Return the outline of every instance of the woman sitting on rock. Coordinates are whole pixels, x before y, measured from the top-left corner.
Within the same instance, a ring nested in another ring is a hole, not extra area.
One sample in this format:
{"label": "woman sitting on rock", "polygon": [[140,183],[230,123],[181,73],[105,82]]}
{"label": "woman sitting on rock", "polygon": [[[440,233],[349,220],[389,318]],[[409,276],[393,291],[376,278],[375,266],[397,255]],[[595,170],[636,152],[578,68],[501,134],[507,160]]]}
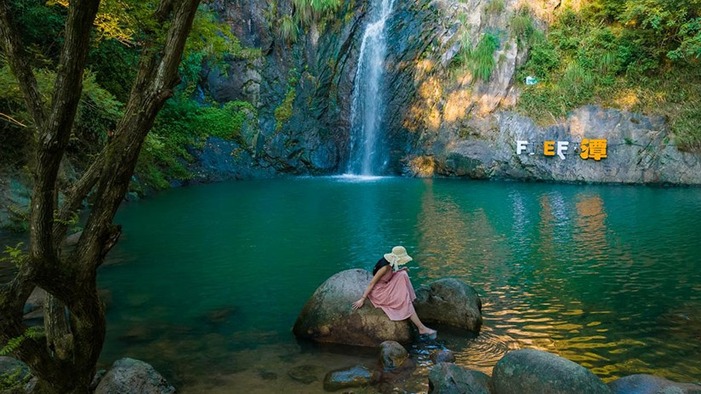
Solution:
{"label": "woman sitting on rock", "polygon": [[398,268],[412,260],[403,246],[395,246],[390,253],[385,254],[377,263],[373,270],[373,278],[360,299],[352,304],[354,310],[362,307],[367,297],[376,308],[382,308],[391,321],[399,321],[409,318],[417,328],[420,335],[426,335],[432,338],[436,337],[437,331],[427,327],[422,323],[417,315],[413,305],[416,296],[408,275],[406,267]]}

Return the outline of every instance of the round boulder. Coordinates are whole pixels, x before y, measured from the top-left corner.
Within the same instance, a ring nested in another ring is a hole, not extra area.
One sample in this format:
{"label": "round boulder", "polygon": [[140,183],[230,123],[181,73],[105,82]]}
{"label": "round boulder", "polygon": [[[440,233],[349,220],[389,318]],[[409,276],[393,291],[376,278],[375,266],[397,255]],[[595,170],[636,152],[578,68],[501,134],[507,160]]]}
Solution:
{"label": "round boulder", "polygon": [[429,375],[429,393],[436,394],[468,393],[472,394],[490,394],[493,392],[490,377],[482,372],[466,369],[451,363],[439,363],[430,370]]}
{"label": "round boulder", "polygon": [[371,272],[360,269],[350,269],[338,273],[327,280],[318,288],[304,306],[293,328],[293,334],[299,338],[311,339],[317,342],[343,344],[358,346],[377,347],[384,341],[391,340],[407,344],[411,338],[410,322],[406,321],[391,321],[381,309],[373,307],[372,303],[368,300],[362,308],[354,311],[351,304],[360,298],[372,278]]}
{"label": "round boulder", "polygon": [[417,298],[414,303],[416,311],[422,321],[459,328],[478,333],[482,324],[481,310],[482,306],[478,293],[470,286],[455,278],[443,278],[420,287],[416,291]]}
{"label": "round boulder", "polygon": [[635,374],[618,379],[608,384],[614,394],[641,394],[674,393],[678,394],[697,393],[701,393],[701,385],[690,383],[679,383],[657,376],[645,374]]}
{"label": "round boulder", "polygon": [[128,358],[123,358],[115,362],[107,373],[100,381],[95,390],[94,394],[115,394],[130,393],[153,394],[171,394],[176,392],[175,388],[168,383],[151,365],[139,360]]}
{"label": "round boulder", "polygon": [[610,394],[611,390],[603,381],[587,369],[574,362],[550,353],[531,349],[524,349],[509,352],[499,360],[493,370],[492,381],[496,392],[500,394],[519,394],[528,393],[551,394]]}

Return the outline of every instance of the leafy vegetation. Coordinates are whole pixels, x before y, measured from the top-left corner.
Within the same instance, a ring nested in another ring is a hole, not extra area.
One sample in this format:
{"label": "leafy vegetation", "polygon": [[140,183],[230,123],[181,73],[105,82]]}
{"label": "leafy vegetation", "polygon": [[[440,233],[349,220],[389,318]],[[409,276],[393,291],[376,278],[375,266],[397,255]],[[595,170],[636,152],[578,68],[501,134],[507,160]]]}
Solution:
{"label": "leafy vegetation", "polygon": [[505,1],[503,0],[492,0],[486,5],[485,10],[488,14],[497,14],[503,12],[505,8]]}
{"label": "leafy vegetation", "polygon": [[[214,103],[206,97],[196,97],[195,92],[200,81],[204,64],[219,65],[227,58],[252,58],[260,55],[260,51],[243,48],[228,26],[220,22],[206,6],[200,6],[190,35],[186,43],[184,59],[180,66],[181,82],[172,98],[158,117],[152,133],[147,137],[136,173],[149,187],[163,188],[168,186],[168,179],[186,179],[190,177],[184,165],[191,157],[187,151],[187,145],[196,145],[199,139],[207,135],[236,139],[246,116],[255,115],[255,110],[249,103],[235,102],[222,106]],[[152,3],[129,3],[128,7],[118,0],[103,0],[96,21],[96,34],[88,56],[88,69],[85,74],[83,91],[68,151],[75,163],[87,163],[110,137],[122,112],[137,68],[143,40],[150,39],[147,32],[152,29],[160,31],[162,27],[152,26],[148,16],[152,11]],[[48,98],[54,84],[60,39],[63,29],[68,1],[56,0],[47,4],[41,0],[12,0],[12,6],[23,29],[22,37],[27,48],[38,60],[32,65],[42,95]],[[33,143],[31,117],[25,108],[24,99],[4,57],[0,55],[0,165],[18,167],[26,165]]]}
{"label": "leafy vegetation", "polygon": [[[7,262],[12,263],[15,267],[19,268],[28,260],[28,256],[23,248],[24,244],[22,241],[13,247],[6,244],[4,252],[5,256],[0,258],[0,263]],[[4,348],[0,350],[0,355],[2,355]]]}
{"label": "leafy vegetation", "polygon": [[343,3],[343,0],[292,0],[291,4],[292,10],[280,9],[280,5],[276,0],[272,0],[268,2],[267,20],[275,30],[277,37],[283,42],[287,44],[291,44],[296,42],[302,32],[314,23],[318,23],[323,24],[337,12]]}
{"label": "leafy vegetation", "polygon": [[587,3],[581,10],[564,9],[558,16],[546,35],[533,35],[530,42],[530,58],[519,72],[519,80],[524,81],[527,76],[536,76],[539,82],[535,85],[523,86],[519,109],[545,124],[561,118],[576,107],[595,102],[615,108],[669,116],[676,143],[680,149],[701,150],[701,130],[697,127],[701,119],[701,69],[698,64],[701,59],[701,0],[687,2],[658,0],[632,1],[595,0]]}
{"label": "leafy vegetation", "polygon": [[[29,382],[31,375],[24,369],[20,367],[0,375],[0,391],[4,393],[22,392],[22,388]],[[0,356],[6,356],[16,349],[26,340],[40,338],[44,332],[43,327],[34,326],[26,329],[22,335],[18,337],[10,339],[4,346],[0,347]]]}
{"label": "leafy vegetation", "polygon": [[281,130],[284,123],[287,122],[292,115],[292,108],[294,100],[296,96],[296,91],[294,86],[290,86],[282,103],[275,109],[274,114],[276,121],[276,129],[277,131]]}
{"label": "leafy vegetation", "polygon": [[485,81],[489,80],[496,65],[496,61],[494,55],[500,44],[498,36],[492,33],[487,33],[483,34],[479,42],[475,48],[471,48],[470,43],[469,34],[463,32],[460,37],[461,49],[457,55],[455,63],[462,72],[467,71],[471,72],[474,78]]}

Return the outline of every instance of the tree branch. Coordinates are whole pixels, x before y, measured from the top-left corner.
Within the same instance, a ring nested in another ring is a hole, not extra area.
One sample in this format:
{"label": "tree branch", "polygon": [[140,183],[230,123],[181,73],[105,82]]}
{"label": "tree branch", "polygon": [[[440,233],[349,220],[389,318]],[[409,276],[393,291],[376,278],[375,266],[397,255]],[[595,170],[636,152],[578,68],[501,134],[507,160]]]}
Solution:
{"label": "tree branch", "polygon": [[23,44],[15,26],[12,16],[12,11],[7,0],[0,0],[0,35],[10,68],[17,79],[27,108],[33,119],[37,128],[42,128],[45,119],[44,102],[39,92],[37,82],[28,57]]}
{"label": "tree branch", "polygon": [[58,214],[53,226],[55,246],[59,246],[67,232],[67,223],[80,207],[83,201],[93,188],[99,179],[103,166],[107,149],[105,147],[81,178],[69,190],[66,194],[66,199]]}
{"label": "tree branch", "polygon": [[139,70],[122,118],[118,123],[113,141],[107,148],[106,159],[96,193],[97,197],[83,232],[77,252],[77,260],[93,264],[82,268],[93,269],[101,264],[105,251],[102,245],[114,237],[114,230],[110,227],[113,218],[126,192],[143,143],[154,122],[156,115],[166,101],[172,94],[172,90],[178,80],[178,68],[183,52],[186,39],[191,29],[195,14],[200,0],[162,0],[157,12],[172,7],[172,20],[165,41],[160,48],[145,48],[139,66]]}
{"label": "tree branch", "polygon": [[53,229],[54,213],[57,202],[56,184],[59,167],[69,140],[82,90],[82,80],[90,39],[90,33],[99,5],[99,0],[73,0],[70,5],[66,22],[65,42],[62,49],[53,92],[50,116],[39,130],[39,140],[30,222],[30,255],[38,259],[47,256],[53,261],[57,258],[53,240]]}

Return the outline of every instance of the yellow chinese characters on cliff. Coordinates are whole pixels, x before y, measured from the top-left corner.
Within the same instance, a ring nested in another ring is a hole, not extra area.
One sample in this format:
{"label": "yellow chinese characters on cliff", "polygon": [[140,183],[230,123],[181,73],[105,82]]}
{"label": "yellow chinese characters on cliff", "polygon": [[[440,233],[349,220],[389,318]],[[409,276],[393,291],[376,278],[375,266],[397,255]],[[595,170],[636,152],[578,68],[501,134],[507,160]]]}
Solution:
{"label": "yellow chinese characters on cliff", "polygon": [[603,158],[607,157],[607,139],[582,139],[580,147],[580,152],[579,156],[583,159],[593,159],[598,161]]}
{"label": "yellow chinese characters on cliff", "polygon": [[[538,144],[533,144],[526,140],[516,140],[516,154],[519,155],[526,153],[532,155],[539,153],[550,157],[557,156],[564,161],[567,156],[578,152],[579,157],[584,160],[592,159],[598,161],[607,157],[607,139],[583,139],[579,144],[563,141],[547,140],[543,142],[542,147]],[[571,151],[570,148],[571,145],[575,147]]]}

